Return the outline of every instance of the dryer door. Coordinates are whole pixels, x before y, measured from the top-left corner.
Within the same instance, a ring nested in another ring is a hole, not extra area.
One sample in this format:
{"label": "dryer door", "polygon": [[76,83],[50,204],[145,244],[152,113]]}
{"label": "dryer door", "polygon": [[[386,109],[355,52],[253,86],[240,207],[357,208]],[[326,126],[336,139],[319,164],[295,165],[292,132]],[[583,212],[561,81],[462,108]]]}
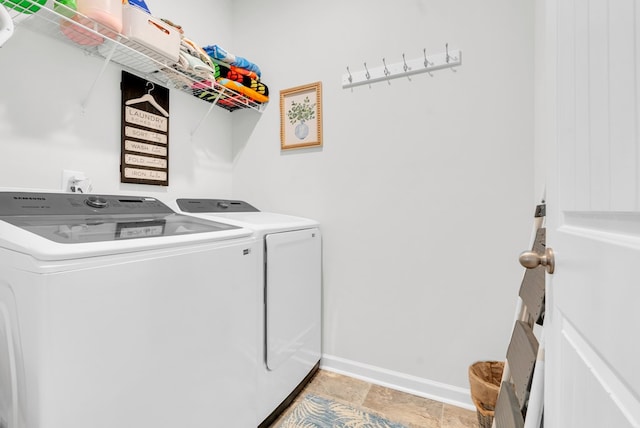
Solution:
{"label": "dryer door", "polygon": [[310,369],[320,360],[321,324],[321,236],[318,228],[270,234],[266,236],[266,282],[265,286],[266,320],[266,364],[268,369],[273,371],[295,355],[296,364],[302,363]]}

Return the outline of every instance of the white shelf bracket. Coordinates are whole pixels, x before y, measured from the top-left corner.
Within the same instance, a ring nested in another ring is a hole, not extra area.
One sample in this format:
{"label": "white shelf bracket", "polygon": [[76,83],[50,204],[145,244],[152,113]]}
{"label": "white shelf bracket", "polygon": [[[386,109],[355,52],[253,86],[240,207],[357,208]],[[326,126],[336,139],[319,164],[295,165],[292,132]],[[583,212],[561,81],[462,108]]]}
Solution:
{"label": "white shelf bracket", "polygon": [[103,63],[97,75],[89,89],[87,94],[81,104],[81,109],[83,113],[84,113],[89,103],[90,99],[97,84],[97,83],[101,78],[110,62],[113,55],[116,50],[117,45],[118,44],[114,43]]}
{"label": "white shelf bracket", "polygon": [[413,75],[423,73],[430,73],[437,70],[451,68],[454,72],[456,67],[462,64],[462,50],[449,50],[447,43],[445,52],[427,56],[425,49],[423,57],[410,60],[406,60],[404,53],[402,62],[387,64],[386,59],[382,59],[383,65],[375,68],[368,68],[366,61],[364,64],[364,70],[353,72],[347,66],[347,73],[342,76],[342,86],[344,89],[404,77],[408,78]]}
{"label": "white shelf bracket", "polygon": [[190,134],[192,138],[196,133],[199,129],[204,121],[209,115],[213,109],[214,106],[216,105],[222,94],[222,92],[218,92],[216,97],[211,104],[209,108],[205,114],[200,120],[197,124],[192,130]]}

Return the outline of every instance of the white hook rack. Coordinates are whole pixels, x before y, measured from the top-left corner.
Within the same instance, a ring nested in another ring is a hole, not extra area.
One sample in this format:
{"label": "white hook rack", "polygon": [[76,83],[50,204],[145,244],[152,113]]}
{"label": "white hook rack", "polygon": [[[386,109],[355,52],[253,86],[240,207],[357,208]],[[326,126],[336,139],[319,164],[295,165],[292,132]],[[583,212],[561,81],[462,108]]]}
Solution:
{"label": "white hook rack", "polygon": [[385,59],[383,58],[381,67],[370,68],[364,63],[365,69],[357,72],[351,72],[347,66],[347,73],[342,76],[342,88],[348,88],[403,77],[407,77],[415,74],[424,73],[429,73],[433,71],[448,68],[453,68],[462,64],[462,50],[449,50],[447,43],[445,52],[432,55],[426,55],[426,49],[422,57],[406,61],[404,53],[402,62],[387,64]]}

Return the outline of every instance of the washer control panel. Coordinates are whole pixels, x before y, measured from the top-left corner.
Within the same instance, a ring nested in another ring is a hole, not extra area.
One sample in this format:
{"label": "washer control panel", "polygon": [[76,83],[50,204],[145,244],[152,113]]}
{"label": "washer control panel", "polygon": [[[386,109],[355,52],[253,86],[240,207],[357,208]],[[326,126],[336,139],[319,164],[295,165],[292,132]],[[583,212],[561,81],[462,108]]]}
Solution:
{"label": "washer control panel", "polygon": [[95,195],[60,193],[10,192],[0,192],[0,216],[33,215],[88,215],[153,214],[169,214],[174,212],[170,208],[155,198],[149,197],[135,197],[104,195]]}
{"label": "washer control panel", "polygon": [[177,199],[176,202],[178,206],[183,212],[192,213],[211,213],[234,212],[258,212],[259,210],[246,202],[238,200],[206,199]]}

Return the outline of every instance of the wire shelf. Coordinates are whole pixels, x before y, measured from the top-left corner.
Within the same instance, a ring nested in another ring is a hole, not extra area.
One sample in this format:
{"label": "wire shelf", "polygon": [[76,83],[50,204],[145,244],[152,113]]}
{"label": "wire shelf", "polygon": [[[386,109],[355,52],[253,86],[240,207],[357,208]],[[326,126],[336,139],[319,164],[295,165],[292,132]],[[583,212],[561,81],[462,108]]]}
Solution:
{"label": "wire shelf", "polygon": [[206,102],[213,103],[229,111],[241,109],[252,109],[262,113],[268,103],[259,103],[231,89],[197,75],[186,72],[178,67],[175,62],[78,12],[57,1],[49,0],[44,4],[44,0],[0,0],[0,7],[5,7],[17,27],[25,28],[80,49],[92,56],[120,64],[124,68],[152,82],[184,92]]}

